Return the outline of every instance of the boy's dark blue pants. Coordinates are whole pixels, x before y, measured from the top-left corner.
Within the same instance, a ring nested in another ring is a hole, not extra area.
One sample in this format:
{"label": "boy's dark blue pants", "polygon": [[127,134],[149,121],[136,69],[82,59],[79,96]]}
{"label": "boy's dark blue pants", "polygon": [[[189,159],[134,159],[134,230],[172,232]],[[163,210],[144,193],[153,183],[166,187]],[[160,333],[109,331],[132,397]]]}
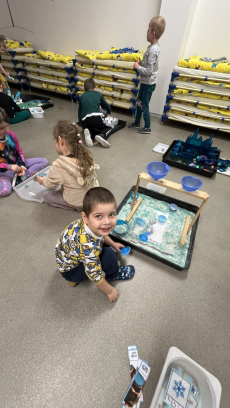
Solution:
{"label": "boy's dark blue pants", "polygon": [[137,101],[135,116],[135,124],[140,124],[142,113],[143,111],[143,115],[145,124],[145,128],[150,128],[151,124],[149,109],[149,103],[151,99],[152,94],[156,88],[156,84],[151,85],[145,84],[141,84],[138,96]]}
{"label": "boy's dark blue pants", "polygon": [[[102,267],[102,270],[105,272],[106,276],[114,278],[117,276],[119,268],[116,253],[113,249],[105,245],[104,244],[102,251],[100,255],[100,259]],[[88,279],[87,275],[86,275],[83,263],[80,263],[79,267],[74,268],[67,272],[63,272],[62,275],[67,281],[79,283],[83,281]]]}

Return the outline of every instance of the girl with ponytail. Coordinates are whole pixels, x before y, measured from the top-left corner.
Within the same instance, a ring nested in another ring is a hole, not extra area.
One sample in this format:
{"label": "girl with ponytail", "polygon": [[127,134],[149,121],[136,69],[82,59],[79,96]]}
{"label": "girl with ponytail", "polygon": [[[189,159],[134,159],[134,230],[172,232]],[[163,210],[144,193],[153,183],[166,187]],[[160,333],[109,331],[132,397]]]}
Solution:
{"label": "girl with ponytail", "polygon": [[63,186],[61,190],[45,192],[44,199],[46,203],[53,206],[70,210],[82,210],[83,200],[86,192],[92,188],[100,186],[99,185],[95,171],[100,168],[95,163],[91,153],[82,142],[81,137],[81,128],[73,122],[65,120],[66,121],[59,121],[55,127],[53,132],[55,149],[59,156],[57,160],[52,165],[49,171],[45,177],[37,176],[36,179],[40,184],[45,186],[49,190],[55,190],[59,185]]}

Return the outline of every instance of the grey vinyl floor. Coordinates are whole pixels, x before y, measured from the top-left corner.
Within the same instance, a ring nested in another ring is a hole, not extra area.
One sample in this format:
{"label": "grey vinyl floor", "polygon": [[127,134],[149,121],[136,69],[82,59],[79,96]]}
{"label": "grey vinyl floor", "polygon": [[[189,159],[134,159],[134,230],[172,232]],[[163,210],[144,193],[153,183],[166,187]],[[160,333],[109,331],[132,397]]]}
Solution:
{"label": "grey vinyl floor", "polygon": [[[203,182],[202,190],[208,192],[210,198],[200,217],[191,266],[188,271],[178,271],[136,251],[121,260],[121,264],[134,264],[136,271],[135,277],[130,281],[115,283],[120,295],[116,303],[110,304],[106,296],[88,281],[74,288],[69,287],[57,270],[54,253],[55,244],[62,231],[70,222],[79,217],[79,213],[51,207],[47,205],[24,201],[13,192],[11,196],[0,199],[1,229],[0,262],[1,268],[0,301],[1,328],[0,343],[0,408],[95,408],[119,408],[129,384],[129,367],[127,345],[136,344],[141,358],[147,361],[151,367],[151,373],[145,388],[143,408],[149,407],[168,351],[171,346],[176,346],[219,379],[223,387],[221,407],[228,408],[230,399],[229,379],[230,375],[229,349],[230,345],[230,268],[229,223],[230,178],[219,174],[212,179],[200,176]],[[105,149],[99,144],[92,149],[95,160],[100,166],[98,174],[100,184],[114,192],[118,205],[136,181],[139,172],[144,171],[147,163],[162,158],[151,150],[159,142],[169,144],[175,139],[184,139],[195,130],[193,126],[170,123],[160,126],[160,118],[152,117],[152,135],[138,135],[135,130],[125,128],[110,137],[111,149]],[[77,120],[77,105],[64,98],[52,97],[56,106],[45,111],[44,119],[33,119],[10,127],[18,137],[26,158],[35,157],[46,157],[50,164],[58,157],[53,146],[52,129],[59,119]],[[230,141],[228,135],[216,133],[213,145],[221,148],[223,157],[230,158]],[[188,172],[172,167],[167,179],[177,182]],[[119,118],[131,123],[133,118],[123,112],[115,113]],[[183,199],[197,205],[201,203],[184,195]],[[201,129],[200,134],[208,137],[212,131]],[[175,193],[166,192],[169,196]]]}

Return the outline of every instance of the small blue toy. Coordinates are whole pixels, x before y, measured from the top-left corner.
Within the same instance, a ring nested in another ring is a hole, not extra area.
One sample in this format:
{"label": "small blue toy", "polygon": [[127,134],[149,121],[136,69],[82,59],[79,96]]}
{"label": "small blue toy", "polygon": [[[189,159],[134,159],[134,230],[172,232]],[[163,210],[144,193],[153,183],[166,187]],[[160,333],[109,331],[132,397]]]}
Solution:
{"label": "small blue toy", "polygon": [[139,235],[139,239],[143,241],[143,242],[147,242],[148,240],[148,236],[151,235],[151,232],[147,231],[148,232]]}
{"label": "small blue toy", "polygon": [[166,223],[167,219],[167,217],[163,215],[159,215],[158,218],[158,222],[162,224]]}
{"label": "small blue toy", "polygon": [[169,208],[171,212],[176,212],[178,208],[179,207],[175,204],[174,203],[170,204]]}
{"label": "small blue toy", "polygon": [[123,248],[120,249],[123,256],[125,256],[129,254],[131,249],[128,245],[127,247]]}

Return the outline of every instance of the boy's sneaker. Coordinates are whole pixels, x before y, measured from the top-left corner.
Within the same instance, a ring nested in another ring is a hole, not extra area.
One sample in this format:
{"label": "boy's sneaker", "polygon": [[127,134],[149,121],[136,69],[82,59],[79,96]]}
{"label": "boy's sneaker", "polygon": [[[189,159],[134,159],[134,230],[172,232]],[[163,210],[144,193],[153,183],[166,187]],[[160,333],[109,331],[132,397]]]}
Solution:
{"label": "boy's sneaker", "polygon": [[138,130],[137,133],[142,134],[150,134],[151,132],[151,128],[142,128]]}
{"label": "boy's sneaker", "polygon": [[132,123],[134,124],[129,125],[128,128],[140,128],[140,124]]}
{"label": "boy's sneaker", "polygon": [[85,129],[84,130],[85,142],[88,147],[93,147],[93,143],[90,132],[87,128]]}
{"label": "boy's sneaker", "polygon": [[105,139],[104,135],[100,134],[101,135],[96,135],[95,138],[95,140],[101,144],[102,144],[103,147],[108,148],[110,147],[110,145],[106,139]]}
{"label": "boy's sneaker", "polygon": [[109,281],[127,280],[132,278],[133,277],[135,272],[135,268],[131,265],[127,265],[129,266],[119,266],[119,269],[118,274],[116,278],[112,278],[106,277],[106,280]]}

